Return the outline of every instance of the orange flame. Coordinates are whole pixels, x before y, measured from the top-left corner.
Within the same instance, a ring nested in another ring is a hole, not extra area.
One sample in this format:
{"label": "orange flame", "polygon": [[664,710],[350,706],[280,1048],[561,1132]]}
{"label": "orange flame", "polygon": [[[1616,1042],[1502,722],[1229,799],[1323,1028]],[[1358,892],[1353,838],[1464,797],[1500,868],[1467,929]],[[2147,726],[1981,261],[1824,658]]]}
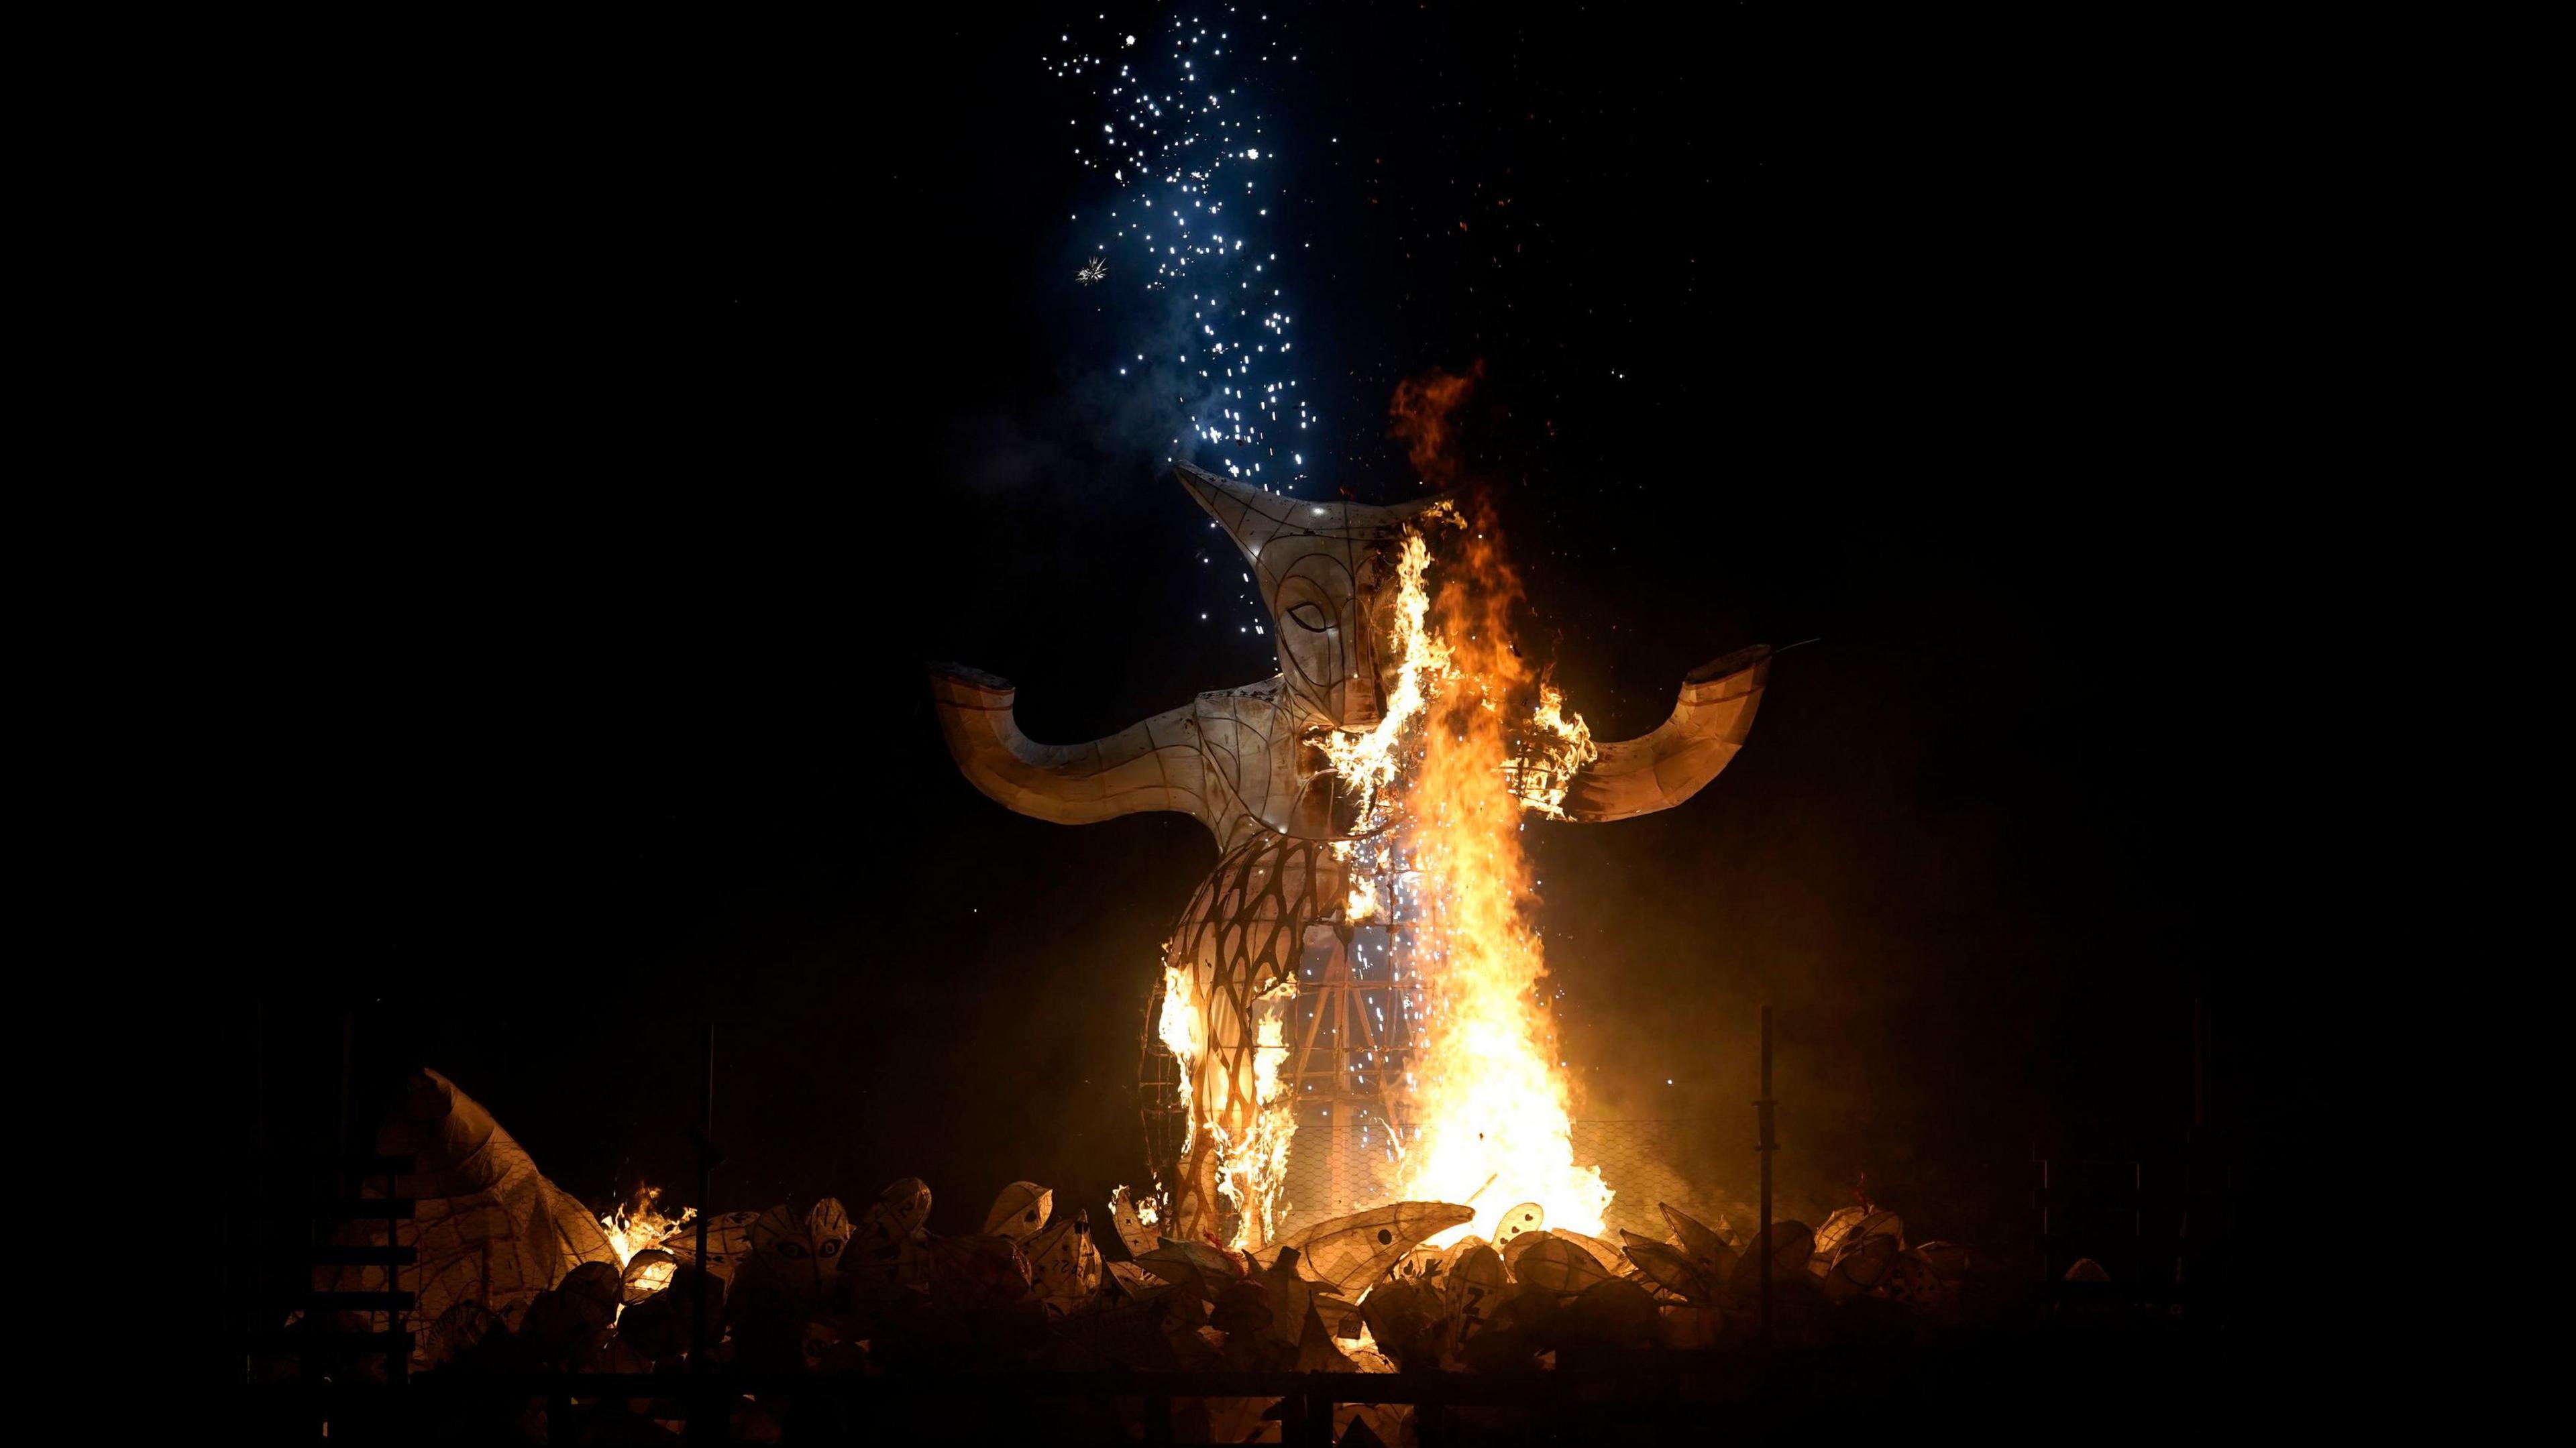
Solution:
{"label": "orange flame", "polygon": [[1520,834],[1524,807],[1558,814],[1570,776],[1595,754],[1586,728],[1509,644],[1510,614],[1522,591],[1489,518],[1479,520],[1460,540],[1433,604],[1451,680],[1427,709],[1421,755],[1397,785],[1404,828],[1432,910],[1413,941],[1414,966],[1424,991],[1426,1033],[1406,1087],[1411,1139],[1399,1168],[1404,1198],[1473,1203],[1477,1220],[1444,1236],[1492,1235],[1503,1210],[1523,1201],[1539,1202],[1551,1222],[1588,1234],[1599,1234],[1611,1195],[1597,1168],[1576,1164],[1571,1141],[1570,1098],[1538,987],[1545,974],[1543,946],[1530,918],[1537,902]]}
{"label": "orange flame", "polygon": [[1281,1072],[1289,1051],[1285,1036],[1287,1013],[1297,991],[1293,976],[1283,978],[1253,1002],[1255,1109],[1239,1140],[1217,1119],[1202,1120],[1193,1106],[1198,1073],[1209,1049],[1193,965],[1166,964],[1164,1000],[1156,1023],[1158,1036],[1179,1062],[1177,1096],[1184,1124],[1181,1152],[1185,1159],[1199,1130],[1205,1129],[1212,1143],[1215,1184],[1218,1194],[1237,1211],[1238,1228],[1233,1245],[1239,1248],[1264,1244],[1275,1230],[1288,1149],[1297,1124]]}
{"label": "orange flame", "polygon": [[[1569,1096],[1538,987],[1545,973],[1531,868],[1519,840],[1524,809],[1559,818],[1574,776],[1599,755],[1586,724],[1510,645],[1510,616],[1522,593],[1489,517],[1472,524],[1446,499],[1408,525],[1397,562],[1398,602],[1382,656],[1395,661],[1378,719],[1366,730],[1315,729],[1308,737],[1360,803],[1353,836],[1332,846],[1349,879],[1344,920],[1354,924],[1388,915],[1411,927],[1398,975],[1421,993],[1422,1031],[1410,1071],[1389,1091],[1403,1128],[1397,1172],[1403,1197],[1475,1204],[1478,1218],[1433,1240],[1444,1245],[1471,1231],[1490,1237],[1505,1209],[1533,1200],[1565,1228],[1598,1235],[1612,1194],[1597,1169],[1574,1162]],[[1270,1236],[1294,1117],[1278,1079],[1290,978],[1257,1008],[1255,1068],[1259,1109],[1241,1142],[1211,1121],[1220,1192],[1239,1212],[1238,1246]],[[1464,377],[1438,372],[1399,385],[1389,411],[1419,470],[1442,483],[1455,478],[1449,417],[1482,372],[1481,362]],[[1182,1063],[1181,1105],[1188,1114],[1196,1062],[1205,1051],[1187,971],[1169,970],[1159,1034]],[[1437,594],[1430,584],[1435,558],[1423,531],[1435,523],[1462,530],[1454,556],[1444,548]],[[1393,884],[1406,871],[1418,874],[1411,904]]]}
{"label": "orange flame", "polygon": [[1405,444],[1412,465],[1422,479],[1443,488],[1455,481],[1454,436],[1451,417],[1476,382],[1483,378],[1484,364],[1480,358],[1463,376],[1437,368],[1398,383],[1390,403],[1390,434]]}
{"label": "orange flame", "polygon": [[1238,1210],[1238,1229],[1231,1245],[1240,1250],[1265,1245],[1276,1231],[1288,1149],[1296,1127],[1294,1105],[1285,1095],[1282,1072],[1289,1050],[1284,1036],[1288,1010],[1297,993],[1294,976],[1285,976],[1254,1001],[1255,1048],[1253,1055],[1256,1109],[1241,1143],[1231,1140],[1221,1124],[1211,1121],[1207,1127],[1216,1139],[1217,1192]]}
{"label": "orange flame", "polygon": [[1165,965],[1165,992],[1157,1024],[1158,1036],[1179,1062],[1178,1096],[1184,1134],[1179,1148],[1185,1157],[1191,1145],[1195,1114],[1193,1107],[1193,1082],[1203,1048],[1200,1036],[1198,1007],[1193,997],[1194,974],[1186,965]]}
{"label": "orange flame", "polygon": [[[657,1246],[678,1233],[697,1216],[696,1207],[685,1208],[677,1217],[666,1216],[657,1209],[661,1188],[640,1185],[628,1201],[598,1219],[622,1269],[638,1253]],[[659,1273],[666,1280],[668,1271]]]}
{"label": "orange flame", "polygon": [[[1394,807],[1391,792],[1403,767],[1403,750],[1436,690],[1454,674],[1447,645],[1428,625],[1430,603],[1426,582],[1431,561],[1428,545],[1418,528],[1408,525],[1398,565],[1399,594],[1394,614],[1395,637],[1390,653],[1398,662],[1376,725],[1364,732],[1318,730],[1315,739],[1346,788],[1356,791],[1362,802],[1357,832],[1371,833],[1387,821]],[[1424,512],[1416,522],[1464,525],[1455,505],[1445,499]],[[1371,913],[1364,875],[1353,872],[1352,920]],[[1347,842],[1335,852],[1348,861]]]}

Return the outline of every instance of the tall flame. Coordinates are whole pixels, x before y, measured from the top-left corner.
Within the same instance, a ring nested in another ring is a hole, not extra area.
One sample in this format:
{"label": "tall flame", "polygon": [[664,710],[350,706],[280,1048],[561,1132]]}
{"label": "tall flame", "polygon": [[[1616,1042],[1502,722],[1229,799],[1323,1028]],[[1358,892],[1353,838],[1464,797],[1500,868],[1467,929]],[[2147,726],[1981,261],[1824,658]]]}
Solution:
{"label": "tall flame", "polygon": [[[1354,836],[1333,845],[1349,879],[1344,919],[1355,924],[1393,913],[1408,937],[1394,975],[1420,994],[1421,1032],[1410,1069],[1390,1094],[1400,1121],[1398,1188],[1404,1198],[1473,1203],[1477,1219],[1433,1240],[1444,1245],[1471,1231],[1491,1237],[1503,1211],[1526,1200],[1541,1203],[1553,1223],[1597,1235],[1612,1194],[1597,1169],[1574,1162],[1568,1090],[1538,986],[1545,973],[1531,869],[1519,839],[1524,809],[1560,819],[1575,774],[1599,756],[1587,725],[1509,644],[1509,616],[1522,591],[1489,521],[1473,526],[1446,500],[1423,513],[1402,539],[1382,713],[1367,731],[1315,730],[1309,737],[1360,805]],[[1279,1078],[1291,977],[1255,1007],[1257,1112],[1242,1142],[1211,1121],[1219,1191],[1240,1213],[1239,1243],[1271,1235],[1294,1115]],[[1187,1116],[1204,1043],[1191,975],[1168,968],[1159,1034],[1182,1063],[1181,1104]],[[1434,593],[1432,552],[1423,525],[1456,527],[1463,536]],[[1415,881],[1399,891],[1394,876],[1410,872]]]}
{"label": "tall flame", "polygon": [[1449,681],[1427,709],[1421,753],[1396,786],[1413,864],[1420,871],[1430,917],[1415,928],[1412,962],[1424,994],[1426,1035],[1405,1084],[1411,1131],[1399,1170],[1404,1197],[1473,1204],[1477,1219],[1449,1235],[1492,1235],[1502,1212],[1523,1201],[1540,1203],[1552,1224],[1599,1234],[1611,1195],[1597,1168],[1576,1164],[1571,1138],[1570,1098],[1538,987],[1545,974],[1543,946],[1530,918],[1537,902],[1521,833],[1524,807],[1558,815],[1571,778],[1596,753],[1581,719],[1564,715],[1561,699],[1510,645],[1510,614],[1521,588],[1489,521],[1466,530],[1437,595],[1432,615],[1444,642]]}

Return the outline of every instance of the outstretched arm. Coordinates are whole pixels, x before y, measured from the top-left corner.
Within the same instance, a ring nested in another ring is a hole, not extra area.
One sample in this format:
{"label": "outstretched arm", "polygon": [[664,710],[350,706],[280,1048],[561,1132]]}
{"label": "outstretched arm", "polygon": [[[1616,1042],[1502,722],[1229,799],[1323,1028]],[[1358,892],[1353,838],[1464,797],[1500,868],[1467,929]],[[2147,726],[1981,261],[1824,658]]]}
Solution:
{"label": "outstretched arm", "polygon": [[1670,718],[1650,733],[1637,739],[1601,744],[1598,759],[1574,777],[1563,805],[1569,818],[1593,822],[1621,819],[1668,808],[1685,801],[1729,764],[1747,736],[1767,678],[1770,648],[1757,645],[1700,666],[1686,675],[1679,700]]}
{"label": "outstretched arm", "polygon": [[1139,811],[1170,810],[1210,819],[1205,763],[1189,705],[1155,716],[1108,737],[1077,745],[1040,745],[1020,733],[1013,716],[1016,687],[997,677],[958,664],[932,664],[931,687],[943,732],[960,769],[980,791],[1017,812],[1062,824],[1085,824]]}

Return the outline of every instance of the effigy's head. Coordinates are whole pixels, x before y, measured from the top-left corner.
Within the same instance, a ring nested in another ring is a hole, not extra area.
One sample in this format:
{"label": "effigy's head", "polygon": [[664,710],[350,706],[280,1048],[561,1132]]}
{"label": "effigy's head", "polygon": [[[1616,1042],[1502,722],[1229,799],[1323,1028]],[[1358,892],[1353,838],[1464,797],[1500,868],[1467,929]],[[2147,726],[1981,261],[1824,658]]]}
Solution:
{"label": "effigy's head", "polygon": [[1265,603],[1285,688],[1296,702],[1319,720],[1347,730],[1374,726],[1382,712],[1398,588],[1397,561],[1406,523],[1438,504],[1438,497],[1390,507],[1294,499],[1179,464],[1175,476],[1236,544]]}

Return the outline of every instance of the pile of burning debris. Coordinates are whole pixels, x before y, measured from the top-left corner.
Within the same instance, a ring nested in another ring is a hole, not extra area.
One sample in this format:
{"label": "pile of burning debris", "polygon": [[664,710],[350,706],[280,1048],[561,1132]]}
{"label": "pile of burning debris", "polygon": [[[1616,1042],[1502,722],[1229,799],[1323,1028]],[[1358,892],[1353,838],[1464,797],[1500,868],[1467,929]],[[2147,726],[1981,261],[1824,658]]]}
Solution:
{"label": "pile of burning debris", "polygon": [[[974,1235],[930,1233],[931,1189],[917,1178],[894,1182],[854,1218],[837,1200],[696,1218],[658,1214],[649,1195],[602,1219],[553,1186],[486,1111],[436,1073],[421,1073],[405,1118],[389,1124],[379,1144],[419,1162],[402,1190],[420,1199],[404,1240],[418,1249],[420,1333],[412,1366],[444,1379],[554,1374],[656,1375],[709,1365],[745,1375],[949,1376],[979,1372],[1247,1373],[1524,1372],[1664,1348],[1729,1350],[1754,1339],[1766,1259],[1771,1267],[1771,1339],[1790,1345],[1885,1339],[1987,1316],[2011,1296],[1994,1264],[1953,1243],[1908,1244],[1895,1214],[1861,1205],[1835,1212],[1817,1228],[1781,1220],[1759,1242],[1736,1240],[1669,1206],[1664,1240],[1622,1230],[1617,1244],[1549,1224],[1535,1202],[1503,1212],[1494,1239],[1457,1235],[1478,1216],[1470,1206],[1405,1200],[1316,1223],[1254,1253],[1160,1236],[1122,1191],[1109,1203],[1119,1259],[1103,1254],[1088,1210],[1057,1215],[1052,1191],[1027,1181],[1004,1188]],[[1216,1441],[1246,1441],[1273,1402],[1253,1398],[1198,1401]],[[1408,1438],[1404,1408],[1354,1408],[1386,1442]],[[358,1272],[320,1287],[382,1287]],[[647,1399],[632,1409],[638,1427],[662,1416]]]}
{"label": "pile of burning debris", "polygon": [[[884,1374],[1006,1370],[1180,1372],[1514,1371],[1554,1367],[1558,1355],[1724,1347],[1752,1339],[1763,1256],[1667,1206],[1668,1240],[1623,1232],[1621,1245],[1546,1226],[1535,1203],[1514,1209],[1494,1242],[1470,1236],[1439,1248],[1425,1243],[1473,1219],[1467,1206],[1402,1201],[1319,1223],[1265,1255],[1149,1236],[1122,1203],[1113,1211],[1132,1259],[1105,1260],[1087,1210],[1057,1218],[1049,1189],[1018,1181],[999,1194],[980,1233],[940,1237],[925,1230],[933,1194],[918,1178],[892,1184],[854,1221],[837,1200],[713,1217],[702,1265],[691,1218],[660,1220],[623,1266],[588,1261],[530,1302],[515,1325],[475,1301],[449,1307],[425,1337],[429,1365],[457,1375],[535,1370],[634,1374],[676,1369],[693,1348],[700,1311],[709,1325],[708,1360],[754,1372]],[[1816,1228],[1778,1221],[1770,1232],[1775,1337],[1812,1344],[1908,1321],[1929,1323],[1973,1313],[1991,1264],[1955,1244],[1906,1244],[1895,1215],[1854,1206]],[[1201,1403],[1214,1441],[1244,1441],[1272,1404],[1246,1398]],[[1403,1408],[1351,1408],[1386,1442],[1405,1437]]]}

